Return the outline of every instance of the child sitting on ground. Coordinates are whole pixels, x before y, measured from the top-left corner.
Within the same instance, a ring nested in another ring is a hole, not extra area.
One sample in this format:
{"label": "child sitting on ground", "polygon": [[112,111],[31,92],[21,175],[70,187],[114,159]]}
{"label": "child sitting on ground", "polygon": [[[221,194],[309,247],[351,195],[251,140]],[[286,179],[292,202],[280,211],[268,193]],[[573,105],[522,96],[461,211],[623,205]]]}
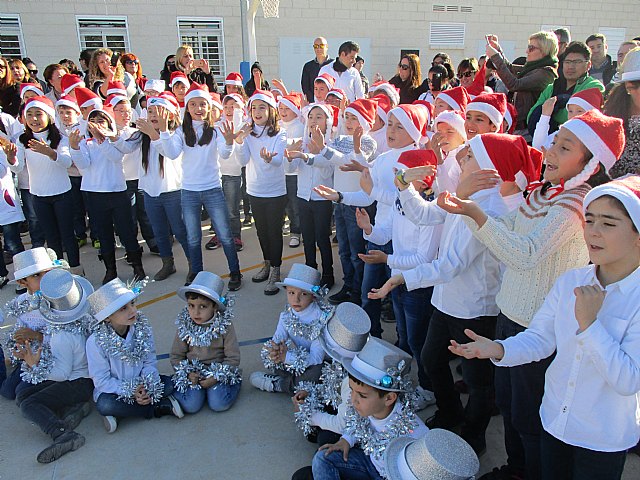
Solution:
{"label": "child sitting on ground", "polygon": [[178,294],[187,303],[187,307],[180,312],[176,321],[178,328],[171,351],[170,360],[176,372],[173,378],[176,391],[174,395],[186,413],[196,413],[202,408],[206,400],[211,410],[218,412],[228,410],[236,400],[240,390],[242,379],[242,372],[238,367],[240,363],[240,351],[234,327],[231,322],[232,314],[228,300],[223,297],[224,283],[220,277],[210,272],[200,271],[190,285],[179,289]]}
{"label": "child sitting on ground", "polygon": [[258,389],[270,392],[284,392],[293,395],[298,384],[303,381],[317,382],[320,376],[324,357],[324,352],[318,338],[330,310],[321,303],[323,291],[320,285],[321,277],[320,271],[302,264],[293,264],[287,278],[276,284],[285,290],[288,304],[280,315],[276,331],[271,340],[265,343],[260,353],[266,369],[273,369],[274,373],[254,372],[250,378],[251,384]]}

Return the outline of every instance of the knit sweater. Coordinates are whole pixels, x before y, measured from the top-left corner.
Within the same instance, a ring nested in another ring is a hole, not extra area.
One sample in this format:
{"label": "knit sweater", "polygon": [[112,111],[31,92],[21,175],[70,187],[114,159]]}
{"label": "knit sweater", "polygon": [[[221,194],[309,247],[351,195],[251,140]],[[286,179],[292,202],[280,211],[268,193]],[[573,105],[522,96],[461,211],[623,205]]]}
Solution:
{"label": "knit sweater", "polygon": [[187,359],[190,360],[197,359],[207,366],[213,363],[221,363],[239,367],[240,361],[240,350],[236,334],[233,325],[229,325],[226,334],[212,340],[211,345],[204,347],[198,347],[190,345],[187,341],[181,340],[177,333],[174,339],[170,356],[170,362],[172,366],[176,367],[180,361]]}
{"label": "knit sweater", "polygon": [[489,217],[481,229],[473,220],[465,216],[465,221],[473,233],[506,267],[501,287],[496,299],[497,304],[503,314],[516,323],[526,327],[542,304],[545,297],[559,276],[568,270],[585,266],[589,261],[587,248],[583,239],[583,225],[582,202],[590,187],[585,184],[564,192],[550,200],[548,194],[543,196],[540,189],[534,190],[520,208],[504,216],[493,218]]}

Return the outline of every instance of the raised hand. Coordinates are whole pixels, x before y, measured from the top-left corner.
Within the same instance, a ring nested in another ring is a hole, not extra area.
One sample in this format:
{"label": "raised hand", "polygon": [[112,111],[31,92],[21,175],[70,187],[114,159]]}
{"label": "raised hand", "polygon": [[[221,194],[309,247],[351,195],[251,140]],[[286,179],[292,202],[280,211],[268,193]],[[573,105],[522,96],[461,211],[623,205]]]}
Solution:
{"label": "raised hand", "polygon": [[300,151],[288,149],[285,149],[284,154],[285,158],[290,162],[297,158],[305,160],[307,157],[305,153]]}
{"label": "raised hand", "polygon": [[339,200],[339,196],[338,191],[334,190],[333,188],[327,187],[323,185],[318,186],[313,188],[316,193],[325,199],[336,202]]}
{"label": "raised hand", "polygon": [[318,126],[314,126],[310,128],[311,140],[308,145],[309,152],[313,154],[318,154],[324,149],[325,145],[325,139],[324,135],[320,130]]}
{"label": "raised hand", "polygon": [[370,264],[386,264],[388,256],[387,254],[380,250],[370,250],[365,254],[358,253],[358,257],[365,263]]}
{"label": "raised hand", "polygon": [[371,299],[382,299],[386,297],[392,290],[405,283],[404,277],[400,274],[392,276],[380,289],[372,288],[371,291],[366,295]]}
{"label": "raised hand", "polygon": [[360,179],[359,183],[362,190],[368,194],[366,195],[370,195],[373,189],[374,184],[371,175],[369,168],[364,168],[361,173]]}
{"label": "raised hand", "polygon": [[439,166],[444,162],[443,152],[443,148],[449,145],[449,144],[440,133],[434,133],[434,134],[429,141],[426,148],[431,150],[435,153]]}
{"label": "raised hand", "polygon": [[82,138],[80,131],[76,129],[76,130],[71,131],[69,135],[69,140],[70,148],[74,150],[79,150],[80,146],[80,142]]}
{"label": "raised hand", "polygon": [[362,229],[367,235],[371,234],[372,230],[372,226],[370,220],[368,212],[363,208],[356,208],[355,215],[356,213],[356,219],[358,227]]}
{"label": "raised hand", "polygon": [[271,152],[265,147],[263,147],[260,152],[261,159],[262,158],[265,162],[266,163],[270,163],[277,154],[277,152]]}
{"label": "raised hand", "polygon": [[368,169],[368,166],[366,166],[355,160],[351,160],[350,163],[345,164],[340,166],[340,170],[347,172],[357,171],[358,172],[363,172],[363,171]]}
{"label": "raised hand", "polygon": [[282,79],[272,79],[272,86],[281,91],[283,96],[288,95],[288,91],[283,82]]}
{"label": "raised hand", "polygon": [[16,163],[17,157],[17,146],[12,143],[8,142],[2,146],[2,150],[3,150],[7,158],[7,160],[10,165],[14,165]]}
{"label": "raised hand", "polygon": [[553,113],[554,107],[556,103],[557,99],[557,97],[553,96],[549,98],[542,104],[542,115],[551,116]]}
{"label": "raised hand", "polygon": [[28,143],[28,148],[33,151],[40,154],[44,155],[56,161],[57,155],[56,151],[49,146],[44,140],[32,139]]}
{"label": "raised hand", "polygon": [[447,348],[453,353],[468,359],[478,358],[481,359],[492,359],[501,360],[504,355],[504,347],[499,343],[482,336],[478,335],[470,329],[465,329],[464,332],[466,336],[470,338],[473,341],[465,344],[460,344],[454,340],[450,341],[451,345]]}
{"label": "raised hand", "polygon": [[484,169],[476,171],[461,181],[456,189],[456,195],[459,199],[464,200],[468,199],[473,194],[481,190],[493,188],[500,182],[501,178],[497,171],[493,169]]}
{"label": "raised hand", "polygon": [[596,285],[589,285],[574,288],[574,293],[576,297],[575,306],[575,315],[581,331],[585,330],[596,320],[598,312],[601,308],[605,298],[606,292]]}
{"label": "raised hand", "polygon": [[165,108],[158,108],[157,115],[158,127],[160,132],[164,132],[168,131],[169,119],[169,115],[170,115],[169,111]]}
{"label": "raised hand", "polygon": [[361,125],[358,125],[354,131],[353,135],[353,139],[354,153],[359,154],[361,154],[361,141],[363,134],[364,136],[364,131]]}
{"label": "raised hand", "polygon": [[242,127],[236,135],[235,139],[236,143],[241,144],[243,143],[245,138],[251,134],[252,129],[251,125],[247,123]]}
{"label": "raised hand", "polygon": [[220,125],[220,131],[224,138],[227,145],[232,145],[238,134],[234,133],[234,127],[232,122],[228,121],[223,121]]}
{"label": "raised hand", "polygon": [[106,137],[101,130],[100,127],[93,122],[89,122],[87,126],[87,129],[97,143],[101,144],[105,141]]}

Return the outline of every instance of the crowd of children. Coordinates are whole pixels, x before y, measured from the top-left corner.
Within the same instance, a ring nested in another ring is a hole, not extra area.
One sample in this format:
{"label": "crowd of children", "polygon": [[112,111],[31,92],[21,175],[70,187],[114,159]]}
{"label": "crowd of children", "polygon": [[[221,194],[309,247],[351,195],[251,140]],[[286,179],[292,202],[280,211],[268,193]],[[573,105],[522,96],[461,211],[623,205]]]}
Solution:
{"label": "crowd of children", "polygon": [[[235,306],[219,276],[205,269],[202,248],[202,212],[207,211],[214,234],[205,249],[223,248],[229,271],[228,291],[241,289],[241,203],[251,208],[263,261],[252,282],[265,282],[265,295],[284,293],[287,302],[259,356],[266,370],[250,373],[250,385],[267,392],[282,392],[292,396],[295,424],[320,447],[308,466],[294,473],[293,479],[474,478],[487,445],[486,431],[496,407],[502,415],[507,462],[482,479],[620,479],[628,450],[639,444],[640,312],[636,295],[640,263],[640,177],[634,174],[612,181],[608,174],[625,149],[623,121],[603,114],[600,88],[582,89],[567,100],[567,121],[550,133],[555,96],[543,103],[532,146],[512,132],[516,120],[506,96],[471,84],[434,92],[410,104],[399,104],[398,89],[384,81],[372,85],[366,99],[350,62],[358,46],[346,41],[335,64],[325,65],[314,82],[314,99],[290,91],[276,79],[273,92],[258,88],[247,98],[240,73],[227,75],[223,96],[183,72],[173,72],[168,82],[148,80],[134,103],[122,82],[105,79],[86,89],[81,78],[71,74],[61,76],[62,96],[54,103],[37,84],[22,84],[20,120],[1,114],[0,174],[4,203],[0,215],[6,241],[27,217],[34,248],[13,255],[14,278],[23,292],[5,306],[5,318],[15,324],[0,348],[0,395],[16,401],[23,415],[53,440],[36,458],[49,464],[86,443],[75,429],[95,404],[109,434],[123,418],[195,415],[206,403],[215,413],[231,409],[242,388],[240,348],[233,323]],[[176,292],[187,305],[178,315],[170,359],[173,376],[159,374],[152,326],[135,304],[147,281],[137,237],[138,228],[150,251],[162,257],[162,267],[152,278],[160,282],[176,272],[172,244],[175,236],[190,264],[185,285]],[[84,277],[80,254],[87,216],[106,271],[97,291]],[[284,215],[290,219],[290,248],[303,244],[304,256],[282,279]],[[395,319],[395,345],[383,340],[382,301],[389,294]],[[134,271],[128,284],[117,277],[116,234]],[[343,281],[339,292],[328,295],[335,282],[331,221],[335,224]],[[460,355],[462,380],[455,383],[449,361]],[[434,403],[438,410],[424,422],[416,413]],[[0,255],[1,289],[9,274]],[[640,57],[640,48],[628,52],[627,59]],[[24,190],[22,214],[17,190]],[[24,182],[15,189],[13,173]]]}

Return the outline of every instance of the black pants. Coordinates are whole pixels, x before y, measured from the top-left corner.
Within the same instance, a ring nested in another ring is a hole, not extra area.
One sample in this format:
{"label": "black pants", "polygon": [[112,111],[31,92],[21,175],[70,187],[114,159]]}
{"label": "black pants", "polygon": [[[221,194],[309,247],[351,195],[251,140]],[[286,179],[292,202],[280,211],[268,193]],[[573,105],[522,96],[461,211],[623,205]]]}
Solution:
{"label": "black pants", "polygon": [[157,246],[150,220],[149,219],[146,212],[144,202],[144,192],[138,188],[139,180],[126,180],[127,189],[127,193],[130,199],[132,220],[136,234],[137,236],[137,227],[139,226],[141,235],[146,242],[148,247],[152,248]]}
{"label": "black pants", "polygon": [[270,261],[272,266],[279,267],[282,262],[283,239],[282,230],[283,218],[287,199],[286,195],[275,197],[256,197],[250,195],[251,209],[255,221],[256,229],[264,260]]}
{"label": "black pants", "polygon": [[332,201],[324,200],[319,201],[313,200],[308,201],[301,198],[297,198],[301,231],[304,242],[305,261],[306,265],[317,269],[318,265],[316,261],[316,244],[320,251],[323,275],[333,275],[333,260],[331,244],[331,219],[333,212]]}
{"label": "black pants", "polygon": [[16,401],[24,417],[38,425],[44,433],[55,438],[60,431],[65,428],[65,425],[55,412],[70,406],[90,400],[94,386],[91,378],[80,378],[74,380],[61,382],[47,381],[20,390]]}
{"label": "black pants", "polygon": [[250,200],[250,196],[247,194],[246,187],[246,167],[242,167],[241,172],[242,183],[241,184],[241,191],[243,206],[243,210],[245,218],[250,215],[252,212]]}
{"label": "black pants", "polygon": [[75,235],[74,228],[74,220],[73,213],[74,209],[73,196],[70,190],[61,194],[49,196],[39,196],[33,195],[33,204],[40,225],[44,232],[48,247],[55,251],[59,259],[63,259],[63,251],[66,251],[69,264],[72,268],[80,264],[79,257],[79,249]]}
{"label": "black pants", "polygon": [[130,199],[125,190],[120,192],[88,192],[89,208],[90,213],[94,218],[94,222],[97,232],[97,236],[100,242],[100,249],[103,254],[108,254],[115,251],[114,225],[123,244],[127,252],[134,252],[138,251],[139,247],[131,214],[131,206]]}
{"label": "black pants", "polygon": [[[464,333],[464,329],[470,329],[482,336],[493,339],[495,333],[496,317],[488,316],[471,319],[462,319],[453,317],[435,309],[429,324],[426,341],[421,357],[432,384],[439,412],[445,420],[454,420],[460,417],[463,409],[459,394],[454,388],[453,378],[449,365],[451,355],[448,349],[451,339],[463,344],[471,341]],[[483,444],[486,429],[490,421],[494,395],[493,366],[490,360],[470,359],[462,358],[463,378],[469,389],[469,398],[464,411],[464,421],[461,435],[472,444]]]}

